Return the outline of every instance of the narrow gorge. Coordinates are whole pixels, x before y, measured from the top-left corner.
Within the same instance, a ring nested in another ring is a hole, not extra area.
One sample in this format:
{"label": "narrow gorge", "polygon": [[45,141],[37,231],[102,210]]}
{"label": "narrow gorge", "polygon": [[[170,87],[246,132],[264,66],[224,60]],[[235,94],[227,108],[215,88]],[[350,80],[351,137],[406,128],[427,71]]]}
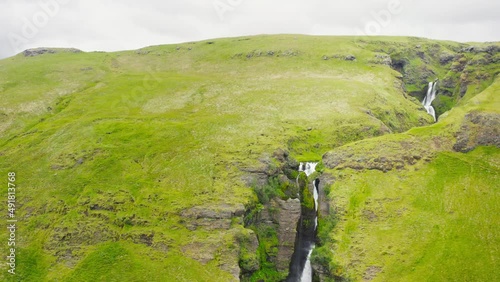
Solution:
{"label": "narrow gorge", "polygon": [[[299,172],[304,172],[308,178],[309,185],[305,186],[301,198],[302,206],[300,219],[297,225],[297,232],[294,252],[291,260],[289,273],[286,281],[291,282],[308,282],[312,281],[313,275],[313,271],[310,259],[315,246],[318,223],[318,189],[319,179],[315,179],[311,182],[309,178],[315,171],[315,169],[318,163],[308,162],[299,164]],[[312,191],[314,201],[312,210],[309,201],[308,194],[312,192],[308,188],[312,185]]]}

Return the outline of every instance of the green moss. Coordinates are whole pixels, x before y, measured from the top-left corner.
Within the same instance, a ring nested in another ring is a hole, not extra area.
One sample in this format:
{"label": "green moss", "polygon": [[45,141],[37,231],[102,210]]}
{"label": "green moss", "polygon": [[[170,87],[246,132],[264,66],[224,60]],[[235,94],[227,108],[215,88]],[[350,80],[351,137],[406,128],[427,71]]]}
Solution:
{"label": "green moss", "polygon": [[239,264],[241,271],[245,274],[254,272],[260,269],[260,261],[259,252],[257,249],[256,251],[252,250],[253,246],[252,245],[253,238],[250,238],[250,236],[255,236],[255,233],[249,233],[248,229],[244,229],[245,233],[238,233],[237,241],[239,245],[240,252],[239,253]]}
{"label": "green moss", "polygon": [[451,110],[456,103],[455,100],[455,98],[446,96],[438,96],[434,102],[433,102],[435,109],[437,117],[438,116],[442,115],[445,112]]}
{"label": "green moss", "polygon": [[242,271],[260,270],[260,263],[258,258],[255,253],[249,252],[246,248],[242,248],[241,251],[239,259],[239,265]]}
{"label": "green moss", "polygon": [[307,208],[305,209],[313,210],[315,205],[315,203],[314,198],[312,194],[309,190],[307,186],[306,186],[302,189],[301,194],[301,203],[302,207]]}
{"label": "green moss", "polygon": [[243,281],[258,281],[262,280],[267,281],[280,281],[284,278],[284,274],[277,271],[276,267],[272,261],[272,257],[276,257],[279,244],[276,229],[272,226],[262,224],[250,227],[256,232],[259,240],[259,246],[257,252],[259,259],[258,263],[260,267],[257,271],[253,272],[250,277],[244,277]]}
{"label": "green moss", "polygon": [[285,197],[285,193],[284,193],[287,188],[286,184],[285,186],[280,184],[278,179],[276,178],[269,178],[268,183],[262,186],[256,185],[253,187],[256,194],[261,204],[268,204],[270,200],[276,197],[284,198]]}
{"label": "green moss", "polygon": [[276,270],[275,268],[271,267],[265,267],[260,270],[254,273],[251,278],[250,277],[247,281],[255,282],[262,281],[282,281],[285,277]]}

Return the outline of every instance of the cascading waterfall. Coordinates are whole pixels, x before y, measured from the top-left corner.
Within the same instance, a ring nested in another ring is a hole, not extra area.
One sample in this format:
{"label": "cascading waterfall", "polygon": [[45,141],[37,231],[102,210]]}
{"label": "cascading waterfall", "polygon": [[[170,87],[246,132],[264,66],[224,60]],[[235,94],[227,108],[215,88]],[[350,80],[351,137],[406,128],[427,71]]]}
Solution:
{"label": "cascading waterfall", "polygon": [[314,196],[315,206],[315,210],[316,214],[315,219],[315,229],[317,229],[318,223],[318,216],[317,216],[319,204],[318,203],[319,196],[318,189],[319,179],[316,179],[313,184],[314,185],[313,198]]}
{"label": "cascading waterfall", "polygon": [[[314,211],[309,211],[305,212],[303,208],[303,213],[301,216],[301,220],[299,225],[295,247],[295,249],[290,266],[290,272],[287,281],[292,282],[312,282],[313,273],[310,258],[315,246],[316,232],[318,225],[318,204],[319,192],[318,194],[319,179],[315,179],[313,182],[313,194],[315,207]],[[317,163],[300,163],[299,172],[305,172],[308,177],[315,172],[315,170]],[[311,227],[306,224],[303,224],[303,220],[309,220],[314,218],[314,226]]]}
{"label": "cascading waterfall", "polygon": [[309,176],[316,171],[315,170],[315,169],[318,163],[309,162],[303,163],[301,162],[299,166],[299,172],[305,172],[306,175]]}
{"label": "cascading waterfall", "polygon": [[[312,282],[313,275],[311,263],[310,258],[313,251],[315,247],[315,243],[312,243],[310,248],[311,248],[308,254],[306,262],[300,278],[300,282]],[[315,213],[316,211],[315,220],[314,230],[316,234],[316,232],[318,224],[318,218],[317,214],[318,210],[318,200],[319,196],[318,189],[319,179],[316,179],[313,183],[314,189],[313,193],[315,204]]]}
{"label": "cascading waterfall", "polygon": [[427,94],[424,99],[422,103],[424,107],[430,115],[432,115],[434,119],[434,121],[436,121],[436,117],[435,110],[431,104],[434,100],[436,98],[437,88],[437,80],[433,82],[429,82],[429,86],[428,89]]}
{"label": "cascading waterfall", "polygon": [[312,268],[310,260],[311,255],[314,249],[314,244],[308,254],[306,263],[305,264],[302,274],[300,278],[300,282],[312,282]]}

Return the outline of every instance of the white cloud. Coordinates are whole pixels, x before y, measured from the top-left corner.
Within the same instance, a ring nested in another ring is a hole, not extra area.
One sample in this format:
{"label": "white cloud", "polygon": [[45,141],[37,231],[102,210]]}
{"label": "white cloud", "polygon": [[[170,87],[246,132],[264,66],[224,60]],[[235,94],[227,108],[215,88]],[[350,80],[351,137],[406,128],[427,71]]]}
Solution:
{"label": "white cloud", "polygon": [[[108,51],[139,48],[150,45],[164,44],[212,38],[256,34],[294,33],[332,35],[347,35],[366,30],[369,23],[372,31],[382,35],[403,35],[462,41],[500,41],[500,34],[496,27],[500,26],[500,17],[496,14],[500,9],[500,1],[480,0],[473,1],[389,0],[366,1],[362,0],[312,0],[306,1],[292,0],[185,0],[176,2],[156,0],[143,1],[127,0],[6,0],[0,3],[0,58],[13,55],[23,49],[42,46],[73,47],[85,50],[103,50]],[[60,5],[57,13],[48,16],[48,21],[42,27],[36,24],[36,17],[45,11],[40,4],[52,1],[68,2]],[[391,13],[389,22],[387,16],[388,6],[391,1],[400,1],[401,13]],[[27,38],[23,34],[27,21],[38,29],[32,38]],[[9,35],[18,35],[25,40],[17,48],[10,43]],[[222,20],[213,5],[217,2],[226,8]]]}

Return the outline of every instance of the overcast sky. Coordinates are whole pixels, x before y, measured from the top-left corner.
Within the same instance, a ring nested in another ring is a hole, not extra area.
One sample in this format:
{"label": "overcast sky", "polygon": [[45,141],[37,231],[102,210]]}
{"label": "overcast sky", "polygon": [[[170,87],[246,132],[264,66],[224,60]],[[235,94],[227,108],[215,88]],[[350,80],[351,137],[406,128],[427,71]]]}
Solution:
{"label": "overcast sky", "polygon": [[471,41],[500,41],[500,1],[494,0],[351,0],[147,0],[140,1],[134,0],[0,0],[0,58],[11,56],[27,48],[40,47],[73,47],[86,51],[100,50],[107,51],[134,49],[152,45],[175,43],[213,38],[245,35],[286,33],[320,35],[406,35],[466,42]]}

